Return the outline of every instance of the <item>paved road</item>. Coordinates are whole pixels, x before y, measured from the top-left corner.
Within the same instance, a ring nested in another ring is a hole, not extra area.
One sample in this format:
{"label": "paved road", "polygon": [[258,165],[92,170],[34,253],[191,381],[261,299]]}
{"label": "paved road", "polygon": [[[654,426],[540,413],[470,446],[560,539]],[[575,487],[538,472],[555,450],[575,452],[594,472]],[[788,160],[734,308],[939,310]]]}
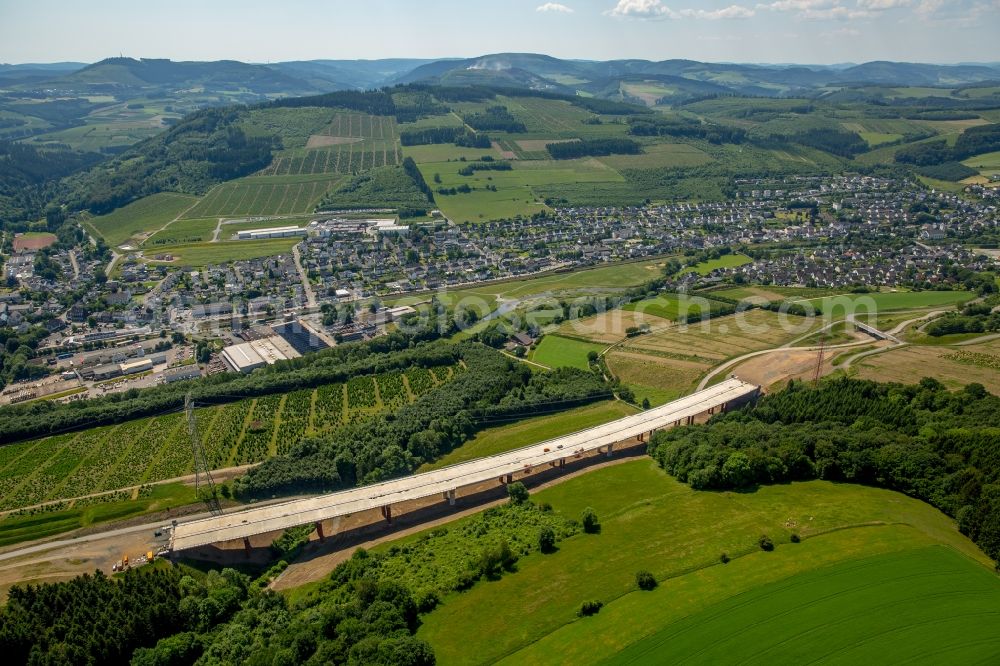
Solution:
{"label": "paved road", "polygon": [[437,496],[453,497],[456,489],[559,463],[560,460],[612,447],[617,444],[701,414],[710,409],[741,400],[758,393],[758,386],[735,379],[729,379],[706,389],[658,407],[575,433],[499,454],[397,479],[311,498],[289,501],[265,507],[257,507],[216,517],[179,524],[172,534],[171,545],[175,551],[273,532],[414,500]]}
{"label": "paved road", "polygon": [[295,244],[292,249],[293,259],[297,270],[305,293],[308,308],[316,308],[317,302],[307,274],[302,265],[299,244]]}

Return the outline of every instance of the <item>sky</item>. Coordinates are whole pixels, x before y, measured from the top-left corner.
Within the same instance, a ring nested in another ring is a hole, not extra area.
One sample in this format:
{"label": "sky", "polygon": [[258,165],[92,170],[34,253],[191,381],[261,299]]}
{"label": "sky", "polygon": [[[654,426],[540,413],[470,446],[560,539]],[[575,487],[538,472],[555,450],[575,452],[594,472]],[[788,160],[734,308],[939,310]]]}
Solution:
{"label": "sky", "polygon": [[285,60],[466,57],[501,52],[535,52],[566,58],[602,60],[625,58],[665,59],[684,58],[707,61],[822,64],[887,60],[952,63],[1000,61],[1000,0],[732,0],[697,2],[690,0],[383,0],[348,1],[344,0],[177,0],[150,2],[143,0],[0,0],[0,63],[75,61],[90,62],[117,55],[184,60],[234,59],[249,62],[273,62]]}

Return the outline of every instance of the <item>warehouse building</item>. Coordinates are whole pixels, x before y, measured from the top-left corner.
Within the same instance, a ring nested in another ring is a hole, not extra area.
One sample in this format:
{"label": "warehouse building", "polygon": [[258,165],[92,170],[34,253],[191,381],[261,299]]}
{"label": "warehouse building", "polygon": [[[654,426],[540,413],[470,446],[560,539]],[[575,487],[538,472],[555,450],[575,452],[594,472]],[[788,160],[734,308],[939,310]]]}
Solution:
{"label": "warehouse building", "polygon": [[164,371],[163,375],[165,383],[170,383],[197,378],[201,376],[200,368],[195,364],[170,368]]}
{"label": "warehouse building", "polygon": [[287,360],[301,356],[289,343],[279,336],[275,335],[225,347],[222,351],[222,357],[226,364],[232,371],[246,374],[266,365],[270,365],[280,360]]}
{"label": "warehouse building", "polygon": [[306,236],[307,229],[293,226],[287,226],[252,230],[242,230],[237,233],[238,240],[253,240],[299,236]]}
{"label": "warehouse building", "polygon": [[120,370],[122,375],[128,375],[147,371],[153,369],[153,363],[151,359],[147,357],[132,361],[120,363]]}

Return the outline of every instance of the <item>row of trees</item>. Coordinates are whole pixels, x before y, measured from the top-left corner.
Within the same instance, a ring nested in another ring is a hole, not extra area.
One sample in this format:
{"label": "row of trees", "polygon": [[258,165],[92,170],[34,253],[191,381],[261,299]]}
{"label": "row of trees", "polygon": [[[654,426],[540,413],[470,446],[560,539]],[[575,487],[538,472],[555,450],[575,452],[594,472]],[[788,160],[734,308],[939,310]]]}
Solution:
{"label": "row of trees", "polygon": [[489,106],[485,111],[467,114],[463,116],[464,122],[475,130],[486,132],[491,131],[498,131],[514,133],[522,133],[526,131],[524,123],[517,119],[505,106],[499,105]]}
{"label": "row of trees", "polygon": [[668,136],[704,139],[714,144],[730,143],[737,144],[746,141],[746,131],[740,128],[705,123],[685,118],[661,118],[629,117],[629,133],[636,136]]}
{"label": "row of trees", "polygon": [[[108,395],[102,397],[62,404],[51,401],[38,401],[0,408],[0,444],[65,431],[114,423],[180,409],[188,391],[199,404],[220,404],[245,398],[285,392],[297,389],[345,381],[355,376],[381,373],[413,366],[430,367],[454,364],[458,358],[455,348],[444,343],[422,344],[454,331],[454,323],[449,320],[432,318],[423,329],[416,325],[408,335],[397,332],[363,343],[350,343],[260,369],[249,375],[225,373],[201,379]],[[18,344],[8,337],[8,346]],[[18,346],[13,352],[15,356],[21,351]]]}
{"label": "row of trees", "polygon": [[729,489],[771,483],[820,478],[887,487],[927,501],[958,520],[960,529],[994,559],[1000,559],[1000,402],[977,383],[951,393],[934,379],[924,379],[917,385],[882,384],[846,378],[826,382],[813,389],[794,381],[784,391],[764,397],[756,407],[715,418],[706,425],[658,432],[651,441],[650,452],[670,474],[698,489]]}
{"label": "row of trees", "polygon": [[640,144],[633,140],[625,138],[604,138],[600,139],[588,139],[576,141],[560,142],[546,144],[546,149],[554,159],[571,159],[592,156],[605,156],[615,154],[627,154],[632,155],[642,153],[642,148]]}
{"label": "row of trees", "polygon": [[463,147],[489,149],[491,145],[491,141],[488,135],[470,131],[463,127],[434,127],[411,130],[407,130],[400,133],[401,144],[405,146],[452,143],[457,146]]}
{"label": "row of trees", "polygon": [[973,303],[962,307],[957,311],[935,319],[926,325],[925,332],[929,335],[937,337],[950,334],[963,333],[982,333],[1000,331],[1000,312],[993,312],[993,307],[1000,302],[1000,298],[994,295],[979,303]]}
{"label": "row of trees", "polygon": [[417,188],[426,198],[428,203],[434,203],[434,198],[433,193],[416,164],[412,157],[407,156],[402,163],[403,170],[412,181]]}

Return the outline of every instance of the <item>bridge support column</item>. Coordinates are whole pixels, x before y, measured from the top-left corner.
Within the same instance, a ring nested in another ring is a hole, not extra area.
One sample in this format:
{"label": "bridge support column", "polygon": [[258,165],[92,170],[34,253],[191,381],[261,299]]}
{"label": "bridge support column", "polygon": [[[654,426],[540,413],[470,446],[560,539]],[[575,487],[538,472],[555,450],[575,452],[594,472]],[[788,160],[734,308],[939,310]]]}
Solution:
{"label": "bridge support column", "polygon": [[728,403],[723,403],[720,408],[720,412],[725,414],[728,410]]}
{"label": "bridge support column", "polygon": [[644,441],[644,433],[640,433],[637,437],[637,441],[641,442]]}
{"label": "bridge support column", "polygon": [[513,475],[512,473],[508,473],[505,477],[505,484],[509,484],[513,482]]}
{"label": "bridge support column", "polygon": [[243,537],[243,543],[246,555],[249,557],[251,554],[252,548],[248,537]]}
{"label": "bridge support column", "polygon": [[606,455],[607,457],[611,457],[612,456],[614,444],[608,444],[607,447]]}
{"label": "bridge support column", "polygon": [[558,462],[559,469],[560,468],[564,468],[565,466],[565,458],[560,458]]}
{"label": "bridge support column", "polygon": [[392,516],[391,505],[388,505],[381,507],[381,513],[383,517],[387,523],[392,524]]}
{"label": "bridge support column", "polygon": [[456,502],[456,489],[452,489],[446,492],[446,496],[449,506],[454,506]]}
{"label": "bridge support column", "polygon": [[322,521],[316,521],[315,526],[319,540],[321,543],[325,542],[325,536],[322,525]]}

